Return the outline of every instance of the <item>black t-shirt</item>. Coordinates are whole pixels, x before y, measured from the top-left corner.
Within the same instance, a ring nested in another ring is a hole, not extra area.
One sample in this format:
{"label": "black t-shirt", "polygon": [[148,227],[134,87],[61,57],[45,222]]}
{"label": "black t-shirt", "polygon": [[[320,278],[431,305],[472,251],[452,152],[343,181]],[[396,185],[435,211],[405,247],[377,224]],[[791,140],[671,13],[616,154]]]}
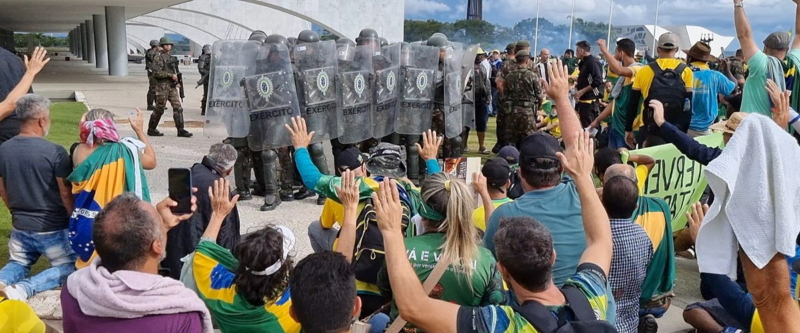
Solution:
{"label": "black t-shirt", "polygon": [[580,90],[590,85],[595,88],[588,91],[579,99],[583,100],[590,100],[598,98],[602,96],[598,87],[602,86],[603,81],[602,72],[603,66],[594,56],[587,56],[582,59],[580,63],[578,79],[575,87]]}

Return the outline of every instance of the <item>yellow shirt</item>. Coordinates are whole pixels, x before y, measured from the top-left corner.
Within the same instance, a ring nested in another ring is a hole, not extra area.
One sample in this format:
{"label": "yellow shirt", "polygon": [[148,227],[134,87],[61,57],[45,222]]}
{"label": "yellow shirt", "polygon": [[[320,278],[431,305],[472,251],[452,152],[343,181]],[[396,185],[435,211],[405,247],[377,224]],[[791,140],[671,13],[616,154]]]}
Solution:
{"label": "yellow shirt", "polygon": [[[655,74],[650,66],[648,65],[639,70],[633,83],[633,89],[641,91],[644,99],[648,98],[650,86],[654,78]],[[665,69],[674,69],[684,63],[679,59],[660,58],[656,60],[660,68]],[[686,88],[690,90],[693,86],[693,73],[688,64],[681,75]]]}
{"label": "yellow shirt", "polygon": [[640,195],[644,195],[644,192],[646,184],[647,178],[649,175],[649,171],[647,167],[643,165],[638,165],[635,169],[636,176],[637,176],[639,192]]}
{"label": "yellow shirt", "polygon": [[344,209],[343,205],[334,201],[328,198],[325,202],[320,218],[320,222],[323,228],[328,229],[332,228],[335,225],[340,225],[343,220],[344,214]]}
{"label": "yellow shirt", "polygon": [[16,300],[8,300],[0,298],[0,333],[44,333],[46,329],[45,324],[39,319],[31,308],[25,302]]}
{"label": "yellow shirt", "polygon": [[555,127],[551,128],[548,132],[556,138],[561,138],[561,132],[558,118],[545,117],[544,121],[547,126],[548,126],[553,123],[555,123]]}
{"label": "yellow shirt", "polygon": [[[485,220],[485,211],[484,206],[480,206],[473,211],[473,219],[474,225],[482,231],[485,231],[486,227]],[[509,198],[500,199],[492,200],[493,206],[496,208],[508,202],[512,202],[513,200]]]}

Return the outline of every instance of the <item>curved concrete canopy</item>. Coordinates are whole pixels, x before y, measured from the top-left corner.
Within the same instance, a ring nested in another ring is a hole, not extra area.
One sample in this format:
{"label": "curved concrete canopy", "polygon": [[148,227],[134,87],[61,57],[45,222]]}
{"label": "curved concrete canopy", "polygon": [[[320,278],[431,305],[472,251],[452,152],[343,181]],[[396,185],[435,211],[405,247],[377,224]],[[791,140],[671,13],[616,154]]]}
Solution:
{"label": "curved concrete canopy", "polygon": [[211,41],[218,40],[219,38],[209,33],[185,24],[179,24],[173,21],[158,18],[141,16],[128,21],[128,24],[134,23],[135,24],[139,24],[162,28],[168,30],[175,32],[193,41]]}
{"label": "curved concrete canopy", "polygon": [[[256,30],[238,22],[224,17],[196,10],[174,7],[163,8],[162,11],[174,10],[208,16],[217,19],[221,20],[240,27],[250,32]],[[155,14],[154,12],[150,15]]]}
{"label": "curved concrete canopy", "polygon": [[143,18],[150,18],[159,20],[163,20],[172,22],[180,26],[184,26],[198,30],[214,37],[222,39],[222,36],[215,33],[202,28],[198,27],[198,25],[187,23],[179,20],[175,20],[170,18],[160,17],[148,14],[140,17]]}

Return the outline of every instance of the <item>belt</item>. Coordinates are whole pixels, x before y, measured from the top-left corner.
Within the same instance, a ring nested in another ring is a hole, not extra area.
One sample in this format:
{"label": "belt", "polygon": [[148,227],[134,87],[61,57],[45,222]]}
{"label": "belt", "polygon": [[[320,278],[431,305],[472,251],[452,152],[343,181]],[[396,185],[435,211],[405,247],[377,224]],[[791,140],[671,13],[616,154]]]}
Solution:
{"label": "belt", "polygon": [[535,103],[528,101],[511,101],[512,105],[517,106],[530,107],[535,105]]}
{"label": "belt", "polygon": [[580,103],[590,104],[595,102],[599,100],[597,99],[593,99],[589,100],[579,100],[579,104]]}

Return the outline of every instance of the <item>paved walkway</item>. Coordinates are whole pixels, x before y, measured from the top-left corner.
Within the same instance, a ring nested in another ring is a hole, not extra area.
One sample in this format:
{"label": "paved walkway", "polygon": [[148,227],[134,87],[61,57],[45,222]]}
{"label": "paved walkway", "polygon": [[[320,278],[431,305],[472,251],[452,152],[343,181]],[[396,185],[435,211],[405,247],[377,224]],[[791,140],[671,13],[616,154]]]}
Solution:
{"label": "paved walkway", "polygon": [[[102,108],[112,111],[118,120],[127,118],[128,113],[138,107],[144,111],[146,107],[147,80],[143,64],[129,64],[130,76],[121,78],[108,76],[106,70],[96,70],[94,66],[82,61],[64,61],[63,55],[53,59],[37,78],[34,84],[34,90],[43,94],[67,91],[77,91],[85,97],[85,102],[92,108]],[[224,138],[209,138],[203,135],[201,128],[188,128],[195,135],[191,139],[177,138],[175,129],[162,126],[165,137],[150,138],[158,157],[158,168],[146,172],[153,200],[157,201],[167,196],[167,170],[172,167],[188,167],[200,161],[213,143],[219,142]],[[315,204],[315,198],[297,202],[284,203],[274,212],[259,212],[262,198],[256,197],[250,201],[242,202],[238,205],[242,223],[241,231],[245,233],[270,225],[286,225],[294,231],[298,240],[295,257],[299,259],[312,252],[307,236],[307,226],[321,215],[322,207]],[[659,320],[660,332],[685,332],[689,327],[682,320],[681,311],[687,304],[698,300],[699,278],[695,261],[678,260],[679,268],[677,284],[677,297],[665,317]],[[186,84],[184,106],[186,120],[202,123],[200,112],[201,88],[193,89],[200,77],[195,66],[181,66]],[[57,291],[50,291],[34,298],[30,302],[42,317],[55,319],[48,322],[59,328],[61,315]],[[120,124],[120,130],[123,135],[134,136],[129,125]],[[168,109],[162,121],[171,121]],[[328,147],[329,165],[333,161]]]}

